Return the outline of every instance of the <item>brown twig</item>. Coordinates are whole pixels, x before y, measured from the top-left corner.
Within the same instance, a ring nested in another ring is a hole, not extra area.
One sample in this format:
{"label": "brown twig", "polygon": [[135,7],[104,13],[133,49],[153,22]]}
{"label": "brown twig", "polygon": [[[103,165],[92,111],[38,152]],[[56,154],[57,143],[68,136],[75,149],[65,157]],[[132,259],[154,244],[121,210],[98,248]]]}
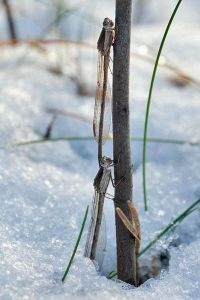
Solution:
{"label": "brown twig", "polygon": [[50,113],[58,115],[62,115],[76,119],[86,123],[91,124],[91,119],[83,116],[80,114],[73,112],[68,111],[66,110],[54,108],[46,108],[46,110],[49,114]]}
{"label": "brown twig", "polygon": [[[71,45],[84,47],[96,50],[96,45],[93,44],[88,42],[82,41],[78,41],[66,39],[9,39],[11,40],[6,40],[0,41],[0,47],[5,46],[11,46],[17,44],[27,44],[31,46],[34,45],[34,46],[42,44],[44,45],[57,44],[67,44]],[[159,63],[160,67],[174,73],[177,77],[181,77],[182,80],[182,78],[188,82],[193,84],[199,88],[200,86],[200,81],[184,71],[180,68],[167,60],[165,62]],[[133,53],[134,52],[130,53],[130,58],[137,58],[151,64],[155,63],[154,59],[146,55],[145,55],[138,53]]]}
{"label": "brown twig", "polygon": [[16,29],[13,17],[13,12],[11,6],[9,2],[9,0],[2,0],[3,4],[4,5],[7,17],[7,21],[10,34],[10,37],[15,40],[17,39]]}

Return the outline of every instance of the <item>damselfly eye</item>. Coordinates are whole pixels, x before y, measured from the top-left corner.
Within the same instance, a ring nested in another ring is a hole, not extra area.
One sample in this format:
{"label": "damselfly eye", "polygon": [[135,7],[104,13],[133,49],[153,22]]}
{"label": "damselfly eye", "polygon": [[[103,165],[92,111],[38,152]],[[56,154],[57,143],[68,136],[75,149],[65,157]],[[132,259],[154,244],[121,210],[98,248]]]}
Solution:
{"label": "damselfly eye", "polygon": [[114,25],[113,21],[111,19],[107,18],[105,18],[103,22],[103,27],[113,27]]}
{"label": "damselfly eye", "polygon": [[111,19],[110,21],[110,26],[113,27],[114,25],[114,23]]}
{"label": "damselfly eye", "polygon": [[110,19],[109,18],[105,18],[103,22],[103,26],[105,26],[109,25],[110,21]]}
{"label": "damselfly eye", "polygon": [[111,165],[113,163],[112,159],[106,156],[103,156],[102,159],[102,164],[104,164],[104,163],[108,165]]}

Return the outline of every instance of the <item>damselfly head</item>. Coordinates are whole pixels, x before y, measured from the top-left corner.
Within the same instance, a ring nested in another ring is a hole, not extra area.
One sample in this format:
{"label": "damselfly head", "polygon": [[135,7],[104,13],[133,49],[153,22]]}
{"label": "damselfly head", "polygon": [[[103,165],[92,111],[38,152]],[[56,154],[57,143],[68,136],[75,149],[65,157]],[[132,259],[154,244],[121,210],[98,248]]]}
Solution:
{"label": "damselfly head", "polygon": [[110,158],[106,156],[103,156],[101,160],[101,166],[104,167],[108,166],[113,164],[113,160]]}
{"label": "damselfly head", "polygon": [[106,29],[113,28],[114,24],[114,22],[110,19],[107,17],[106,17],[103,22],[103,28]]}

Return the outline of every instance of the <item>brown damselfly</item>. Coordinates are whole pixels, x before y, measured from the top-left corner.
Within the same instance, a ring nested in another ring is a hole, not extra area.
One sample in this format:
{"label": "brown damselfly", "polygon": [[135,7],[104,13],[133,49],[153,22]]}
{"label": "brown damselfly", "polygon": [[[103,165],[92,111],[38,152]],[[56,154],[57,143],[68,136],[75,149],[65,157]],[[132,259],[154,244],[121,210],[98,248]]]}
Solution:
{"label": "brown damselfly", "polygon": [[111,46],[113,45],[115,36],[114,29],[114,25],[113,21],[108,18],[104,18],[103,27],[101,32],[97,43],[98,55],[97,80],[97,85],[96,89],[95,102],[93,124],[93,128],[94,136],[98,144],[98,156],[99,166],[102,158],[102,146],[108,136],[110,124],[112,107],[112,99],[111,90],[108,78],[110,55]]}
{"label": "brown damselfly", "polygon": [[114,41],[114,22],[108,18],[104,18],[103,27],[97,43],[98,55],[97,80],[93,124],[94,137],[98,144],[98,157],[99,169],[94,180],[94,195],[92,211],[91,221],[86,244],[85,252],[85,256],[90,257],[93,261],[96,257],[97,243],[98,242],[103,213],[104,198],[110,181],[112,179],[111,172],[111,166],[113,166],[113,160],[103,155],[103,150],[102,148],[105,141],[108,136],[109,132],[110,123],[112,107],[112,102],[111,89],[109,83],[108,77],[110,57],[110,51]]}

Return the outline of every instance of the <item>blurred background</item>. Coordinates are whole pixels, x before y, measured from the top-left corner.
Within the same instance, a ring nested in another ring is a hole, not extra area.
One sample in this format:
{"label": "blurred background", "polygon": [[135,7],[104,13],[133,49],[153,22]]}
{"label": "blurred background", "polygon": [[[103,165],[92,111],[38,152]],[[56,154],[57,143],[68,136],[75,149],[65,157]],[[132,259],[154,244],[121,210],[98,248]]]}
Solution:
{"label": "blurred background", "polygon": [[[92,135],[91,127],[95,92],[97,55],[96,44],[102,25],[102,20],[107,16],[115,20],[115,1],[71,0],[0,0],[0,74],[8,70],[16,77],[19,84],[23,81],[25,72],[34,74],[44,70],[49,75],[56,76],[65,82],[65,87],[70,94],[73,89],[74,97],[86,105],[77,109],[71,95],[67,97],[63,94],[63,107],[51,103],[50,93],[46,96],[49,108],[46,123],[41,126],[47,128],[49,123],[54,122],[49,116],[56,115],[64,115],[65,123],[59,127],[58,132],[54,132],[56,136],[61,136],[69,133],[76,136],[81,132],[86,135]],[[159,79],[159,88],[155,89],[154,94],[156,105],[160,105],[159,111],[165,113],[164,100],[180,99],[179,92],[184,91],[183,87],[191,86],[193,92],[199,91],[200,84],[199,77],[199,69],[196,64],[200,59],[199,43],[200,15],[199,0],[184,0],[181,4],[172,26],[160,60]],[[132,7],[132,20],[130,84],[130,94],[131,106],[134,101],[134,108],[131,113],[131,119],[134,118],[135,124],[131,123],[132,135],[143,136],[143,122],[138,115],[144,115],[147,96],[151,75],[159,45],[167,23],[176,4],[177,0],[134,0]],[[66,116],[78,120],[81,125],[76,128],[66,121]],[[40,80],[41,84],[37,83],[37,90],[41,90],[47,81],[45,73]],[[169,125],[163,124],[166,136],[174,137]],[[61,94],[59,93],[57,103],[61,103]],[[179,125],[174,135],[180,134]],[[29,75],[29,83],[36,85],[32,80]],[[83,122],[87,128],[81,131]],[[159,122],[163,122],[165,118],[161,116]],[[46,135],[44,128],[40,134]],[[152,128],[157,128],[152,121]],[[43,93],[43,104],[46,93]],[[188,139],[192,133],[188,132]],[[192,93],[188,91],[187,97]],[[134,154],[140,153],[141,149]]]}
{"label": "blurred background", "polygon": [[[7,23],[8,13],[7,6],[9,6],[12,14],[16,35],[19,38],[39,38],[52,37],[82,39],[88,37],[92,38],[101,23],[104,16],[108,16],[114,19],[114,14],[115,0],[106,1],[104,0],[99,1],[85,0],[19,0],[0,0],[0,20],[1,24],[0,31],[0,38],[5,39],[10,37],[9,29]],[[162,23],[167,21],[170,13],[177,2],[174,0],[166,0],[162,1],[154,0],[135,0],[133,3],[133,23],[137,25],[145,24],[149,24],[161,22]],[[181,5],[181,7],[177,21],[185,25],[188,23],[192,24],[200,25],[200,20],[199,15],[200,9],[198,0],[185,0]]]}
{"label": "blurred background", "polygon": [[[23,0],[19,1],[15,0],[0,0],[0,40],[16,37],[20,39],[34,39],[57,38],[73,39],[78,41],[87,39],[96,40],[99,33],[99,28],[101,27],[102,19],[106,16],[114,19],[115,9],[115,0],[108,1],[104,0],[99,1],[85,0]],[[175,0],[166,0],[162,1],[154,0],[135,0],[133,3],[133,24],[137,26],[140,25],[149,25],[161,23],[166,23],[177,1]],[[182,2],[178,15],[175,21],[183,26],[194,26],[190,29],[199,29],[200,21],[199,14],[200,10],[198,0],[187,0]]]}
{"label": "blurred background", "polygon": [[[0,111],[1,115],[0,130],[2,147],[26,141],[30,142],[47,137],[57,138],[68,137],[75,138],[61,143],[46,143],[30,147],[14,148],[14,157],[8,157],[7,148],[1,158],[1,165],[11,185],[4,179],[6,198],[11,199],[9,191],[13,191],[14,205],[12,201],[2,210],[5,216],[5,223],[10,222],[9,227],[16,228],[16,210],[24,216],[24,204],[27,209],[25,219],[13,234],[17,236],[22,234],[23,243],[24,222],[30,223],[30,231],[35,237],[36,249],[45,248],[50,239],[55,250],[53,258],[56,271],[66,263],[66,254],[63,250],[63,245],[71,242],[71,232],[78,230],[86,204],[91,201],[93,190],[92,183],[97,170],[97,144],[93,141],[92,123],[96,82],[97,51],[96,43],[102,27],[104,17],[115,18],[115,0],[0,0]],[[183,0],[176,15],[163,49],[153,94],[148,136],[159,139],[160,143],[148,143],[148,182],[149,202],[152,203],[150,216],[144,214],[142,187],[142,142],[146,104],[151,76],[159,46],[168,21],[178,0],[134,0],[133,4],[131,46],[130,85],[130,119],[131,137],[139,138],[140,142],[133,140],[132,155],[134,166],[134,196],[143,219],[144,244],[171,220],[172,216],[187,207],[188,200],[193,200],[199,197],[199,148],[194,146],[196,140],[198,146],[200,122],[199,116],[200,64],[200,0]],[[113,202],[105,201],[108,243],[107,249],[110,254],[105,260],[104,273],[110,272],[115,264],[115,246],[113,242],[114,225],[113,214]],[[43,274],[49,287],[49,277],[45,274],[47,267],[43,262],[47,259],[41,256],[36,264],[38,268],[38,278]],[[191,227],[194,222],[188,222],[183,231],[183,236],[186,230],[187,242],[194,239],[194,232],[199,233],[199,229]],[[51,228],[46,231],[47,242],[40,241],[38,219],[33,217],[38,213],[35,204],[37,198],[42,231]],[[112,144],[111,140],[104,144],[104,154],[112,158]],[[13,260],[10,264],[12,280],[8,276],[8,283],[13,286],[18,283],[12,270]],[[31,285],[21,270],[23,280],[19,290],[24,289],[25,282],[34,289],[34,281]],[[164,143],[162,139],[178,140],[177,143]],[[13,212],[13,218],[8,219],[4,211]],[[2,271],[0,282],[6,282],[5,277],[6,272]],[[25,256],[20,249],[16,262]],[[69,230],[66,234],[66,223],[62,220],[69,220]],[[63,257],[59,268],[57,260],[59,255]],[[77,265],[77,278],[80,278],[80,265]],[[9,240],[9,231],[5,233],[5,242]],[[26,203],[31,198],[30,210]],[[49,274],[53,272],[50,260]],[[20,196],[20,202],[16,196],[16,189]],[[54,231],[55,242],[52,238],[52,227]],[[49,212],[46,222],[43,216]],[[31,255],[30,264],[32,269],[32,257],[37,254]],[[46,290],[40,282],[41,291]],[[45,255],[50,256],[48,247]],[[41,201],[41,193],[44,189],[44,195]],[[13,258],[17,254],[14,247]],[[7,272],[8,267],[7,262],[4,267]],[[35,289],[39,288],[36,280]],[[109,67],[112,71],[112,60]]]}
{"label": "blurred background", "polygon": [[[22,41],[29,48],[22,53],[18,57],[20,64],[30,59],[31,55],[33,51],[41,56],[45,56],[45,60],[48,65],[48,69],[57,74],[67,74],[76,81],[79,92],[89,94],[93,93],[90,87],[86,87],[86,78],[91,80],[91,86],[94,86],[95,59],[94,55],[95,53],[96,43],[102,24],[102,19],[106,16],[114,19],[115,11],[115,0],[108,1],[104,0],[98,1],[84,0],[0,0],[0,37],[1,55],[3,55],[3,46],[11,45],[9,39],[29,40],[37,39],[37,41]],[[154,0],[134,0],[133,5],[132,23],[134,27],[132,37],[133,50],[136,56],[143,55],[143,59],[149,59],[155,57],[155,50],[159,47],[153,37],[155,27],[157,32],[160,24],[161,33],[167,22],[177,1],[173,0],[166,0],[162,1]],[[198,35],[200,24],[199,14],[200,10],[198,0],[187,0],[182,2],[181,6],[177,15],[175,23],[181,29],[187,29],[187,35],[194,35],[195,39],[199,38]],[[146,35],[140,33],[137,28],[146,27]],[[84,67],[82,63],[90,58],[92,63],[87,63]],[[148,41],[150,33],[152,38]],[[84,53],[81,52],[84,46]]]}

